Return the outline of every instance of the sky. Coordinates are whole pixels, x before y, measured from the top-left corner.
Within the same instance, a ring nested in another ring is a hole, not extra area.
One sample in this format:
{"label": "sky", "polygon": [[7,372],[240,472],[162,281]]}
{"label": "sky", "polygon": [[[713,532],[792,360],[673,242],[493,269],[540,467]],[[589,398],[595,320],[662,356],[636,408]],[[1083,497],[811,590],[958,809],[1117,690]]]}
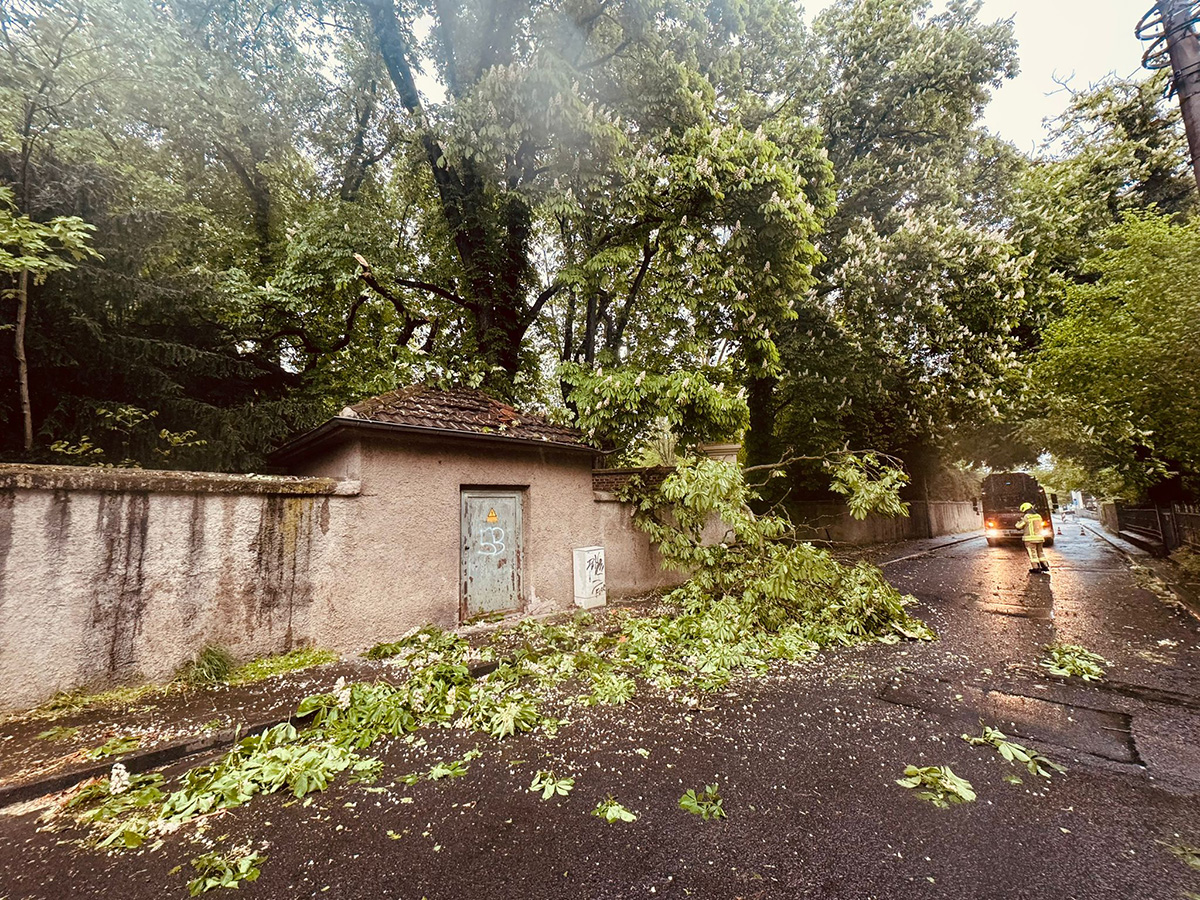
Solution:
{"label": "sky", "polygon": [[[1027,152],[1039,147],[1047,135],[1042,120],[1062,113],[1069,96],[1054,79],[1069,79],[1070,86],[1080,90],[1114,72],[1123,77],[1139,72],[1142,48],[1133,31],[1142,14],[1152,5],[1152,0],[984,0],[981,17],[985,22],[1012,17],[1019,46],[1020,74],[997,91],[985,112],[984,125]],[[832,0],[808,0],[805,11],[811,16],[831,4]]]}

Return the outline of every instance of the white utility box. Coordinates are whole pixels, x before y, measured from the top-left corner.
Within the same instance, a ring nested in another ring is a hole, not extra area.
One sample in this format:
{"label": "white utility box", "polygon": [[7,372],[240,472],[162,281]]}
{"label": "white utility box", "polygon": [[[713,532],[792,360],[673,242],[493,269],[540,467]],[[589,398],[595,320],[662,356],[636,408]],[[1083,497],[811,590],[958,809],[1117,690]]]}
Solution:
{"label": "white utility box", "polygon": [[595,547],[577,548],[573,549],[574,565],[574,596],[576,605],[588,609],[606,605],[605,558],[603,547]]}

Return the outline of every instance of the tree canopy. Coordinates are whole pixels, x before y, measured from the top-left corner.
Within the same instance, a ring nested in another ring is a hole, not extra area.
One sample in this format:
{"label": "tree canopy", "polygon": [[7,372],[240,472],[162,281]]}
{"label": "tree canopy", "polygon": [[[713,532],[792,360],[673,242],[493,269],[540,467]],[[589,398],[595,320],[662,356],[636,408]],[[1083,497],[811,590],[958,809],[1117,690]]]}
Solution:
{"label": "tree canopy", "polygon": [[1043,433],[1045,444],[1095,474],[1101,491],[1134,496],[1183,472],[1193,481],[1200,470],[1200,385],[1194,375],[1200,366],[1200,301],[1193,286],[1200,275],[1200,220],[1177,225],[1163,215],[1130,213],[1122,222],[1107,229],[1086,269],[1095,280],[1069,285],[1064,315],[1049,325],[1035,364],[1036,377],[1055,386],[1033,427]]}
{"label": "tree canopy", "polygon": [[[17,270],[4,270],[5,329],[25,310],[24,357],[0,368],[0,421],[15,427],[28,411],[34,446],[26,452],[17,426],[0,438],[7,456],[47,460],[87,443],[145,463],[251,470],[275,443],[357,399],[420,380],[472,384],[579,424],[634,459],[665,432],[683,447],[705,440],[744,438],[751,463],[869,449],[902,457],[926,489],[940,467],[961,459],[998,465],[1032,464],[1045,449],[1133,492],[1195,467],[1184,405],[1142,406],[1114,394],[1126,357],[1185,366],[1186,348],[1158,302],[1186,309],[1184,278],[1196,198],[1179,121],[1160,78],[1111,80],[1075,94],[1048,147],[1031,157],[982,128],[979,118],[992,92],[1018,71],[1012,22],[988,22],[974,0],[839,0],[810,22],[792,0],[463,0],[325,0],[321,3],[193,0],[15,0],[0,9],[0,176],[11,221],[87,234],[89,251],[21,292]],[[1153,237],[1182,261],[1147,280]],[[791,490],[829,481],[817,463],[794,470]],[[159,432],[196,435],[162,457]],[[114,410],[126,410],[139,427],[113,428]]]}

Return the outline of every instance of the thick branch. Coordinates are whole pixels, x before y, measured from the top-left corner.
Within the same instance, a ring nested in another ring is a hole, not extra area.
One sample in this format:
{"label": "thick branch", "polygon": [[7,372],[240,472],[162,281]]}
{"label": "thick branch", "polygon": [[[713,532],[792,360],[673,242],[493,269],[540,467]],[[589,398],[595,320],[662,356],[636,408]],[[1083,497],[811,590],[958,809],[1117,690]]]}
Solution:
{"label": "thick branch", "polygon": [[[874,450],[858,451],[843,450],[836,452],[813,456],[809,455],[786,455],[777,462],[744,467],[741,470],[743,474],[751,472],[784,469],[796,463],[805,461],[816,462],[831,462],[836,459],[847,455],[860,456],[871,454],[884,463],[897,468],[904,468],[904,461],[893,455]],[[746,482],[753,487],[758,487],[766,482],[754,483]],[[791,453],[790,448],[786,453]]]}
{"label": "thick branch", "polygon": [[622,52],[632,43],[632,39],[625,39],[618,44],[614,49],[589,62],[579,64],[577,67],[580,71],[586,71],[590,69],[595,68],[608,62],[617,56]]}
{"label": "thick branch", "polygon": [[421,348],[422,352],[428,354],[433,351],[435,340],[440,330],[441,324],[441,320],[435,317],[432,321],[429,322],[430,328],[425,340]]}
{"label": "thick branch", "polygon": [[639,268],[631,285],[623,308],[619,311],[616,325],[611,336],[609,349],[615,351],[619,348],[630,319],[632,310],[658,247],[658,242],[648,242],[643,246],[643,255]]}
{"label": "thick branch", "polygon": [[215,142],[215,147],[231,167],[248,194],[252,207],[252,215],[258,246],[260,260],[264,265],[270,262],[270,218],[271,200],[270,191],[265,179],[255,166],[253,173],[247,169],[230,149],[220,142]]}
{"label": "thick branch", "polygon": [[541,292],[539,294],[532,305],[525,314],[523,323],[527,329],[536,319],[547,302],[556,295],[565,289],[565,285],[555,283],[551,285]]}
{"label": "thick branch", "polygon": [[453,5],[444,0],[434,0],[434,5],[436,9],[443,52],[445,57],[445,74],[447,91],[453,97],[460,97],[460,87],[458,75],[458,62],[455,33],[458,21]]}
{"label": "thick branch", "polygon": [[[390,302],[405,316],[410,316],[402,300],[393,293],[379,283],[366,259],[358,254],[354,254],[354,258],[361,268],[360,277],[370,288],[382,297]],[[465,308],[470,306],[465,300],[453,292],[434,284],[410,279],[396,278],[396,283],[403,287],[432,293]]]}
{"label": "thick branch", "polygon": [[355,126],[351,144],[351,152],[345,164],[340,192],[341,200],[351,201],[357,198],[358,193],[365,178],[367,169],[369,165],[366,161],[366,135],[375,106],[373,84],[362,109],[355,115]]}
{"label": "thick branch", "polygon": [[414,78],[409,58],[410,50],[400,29],[393,0],[361,0],[371,19],[373,30],[379,42],[383,60],[403,106],[417,121],[422,146],[444,204],[447,200],[446,192],[455,182],[439,143],[430,131],[425,111]]}
{"label": "thick branch", "polygon": [[321,357],[338,352],[347,347],[353,338],[353,332],[358,312],[362,305],[369,297],[365,294],[360,294],[352,304],[349,310],[343,334],[337,341],[324,346],[312,340],[305,329],[298,327],[282,329],[276,332],[267,341],[272,343],[282,337],[296,337],[311,356],[305,367],[305,371],[311,370],[317,363]]}
{"label": "thick branch", "polygon": [[423,122],[425,115],[419,92],[416,86],[408,58],[408,48],[399,27],[393,0],[361,0],[372,21],[373,29],[379,41],[382,57],[404,108]]}

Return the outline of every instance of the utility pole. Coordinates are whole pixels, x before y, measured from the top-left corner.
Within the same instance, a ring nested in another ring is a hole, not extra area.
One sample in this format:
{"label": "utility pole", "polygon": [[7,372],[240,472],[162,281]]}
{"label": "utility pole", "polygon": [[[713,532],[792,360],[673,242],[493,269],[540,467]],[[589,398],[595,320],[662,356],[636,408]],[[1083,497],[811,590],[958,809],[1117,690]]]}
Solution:
{"label": "utility pole", "polygon": [[1151,70],[1171,67],[1172,75],[1168,95],[1178,93],[1195,179],[1200,190],[1200,40],[1195,29],[1200,18],[1200,0],[1159,0],[1140,20],[1136,29],[1137,37],[1148,44],[1142,59],[1143,66]]}

